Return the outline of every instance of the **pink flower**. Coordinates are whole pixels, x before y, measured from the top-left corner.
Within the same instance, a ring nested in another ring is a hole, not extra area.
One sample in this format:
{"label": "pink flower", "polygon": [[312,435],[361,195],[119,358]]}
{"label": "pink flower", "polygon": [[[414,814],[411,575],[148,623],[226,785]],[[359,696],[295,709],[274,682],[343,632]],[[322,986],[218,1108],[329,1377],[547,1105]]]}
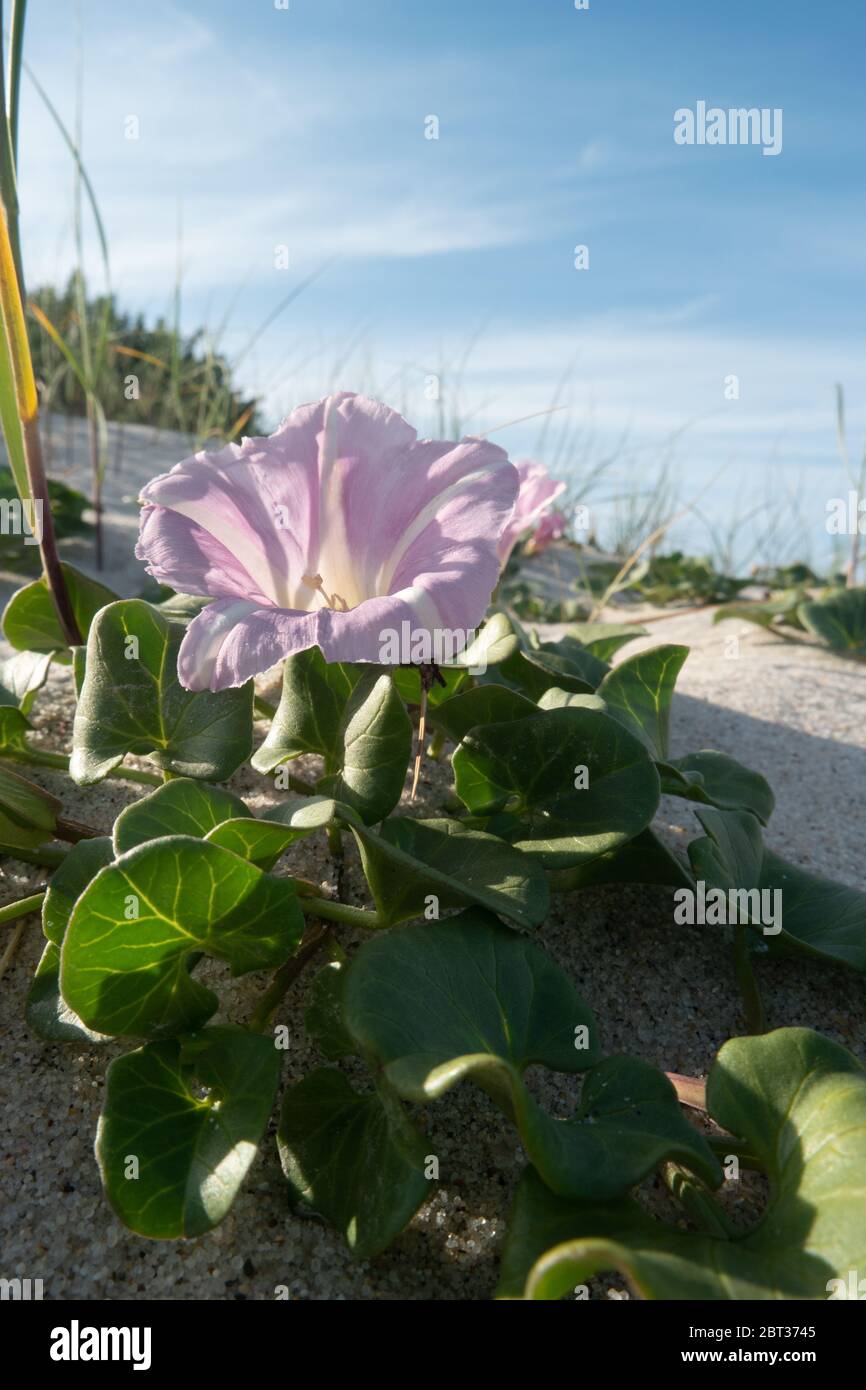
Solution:
{"label": "pink flower", "polygon": [[191,623],[179,651],[178,678],[190,690],[236,687],[290,654],[318,645],[328,661],[380,661],[384,631],[471,632],[483,617],[499,575],[497,545],[518,493],[518,474],[501,448],[474,437],[457,443],[418,440],[415,430],[387,406],[351,392],[297,408],[273,435],[189,457],[144,487],[138,555],[155,579],[180,591],[214,599]]}
{"label": "pink flower", "polygon": [[519,493],[511,516],[499,541],[498,550],[500,566],[504,568],[514,547],[521,538],[529,532],[550,509],[554,501],[565,489],[565,483],[553,480],[542,465],[525,459],[516,466],[519,479]]}
{"label": "pink flower", "polygon": [[559,509],[542,515],[528,543],[528,549],[533,554],[539,554],[547,548],[552,542],[560,539],[564,535],[568,525],[568,519]]}

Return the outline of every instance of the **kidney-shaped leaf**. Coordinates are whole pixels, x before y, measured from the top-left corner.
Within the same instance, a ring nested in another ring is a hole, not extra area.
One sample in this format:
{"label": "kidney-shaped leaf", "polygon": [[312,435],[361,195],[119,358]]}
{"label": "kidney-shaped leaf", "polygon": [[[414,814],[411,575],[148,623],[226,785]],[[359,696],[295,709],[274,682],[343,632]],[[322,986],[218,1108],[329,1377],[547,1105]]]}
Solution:
{"label": "kidney-shaped leaf", "polygon": [[252,760],[256,769],[264,773],[304,753],[318,753],[324,758],[324,774],[317,784],[319,791],[351,806],[368,825],[383,819],[400,799],[411,752],[412,728],[405,706],[390,677],[376,669],[327,663],[317,647],[286,660],[281,700],[267,738]]}
{"label": "kidney-shaped leaf", "polygon": [[453,757],[457,793],[473,814],[490,815],[506,808],[522,819],[526,834],[514,841],[523,852],[538,856],[546,868],[566,868],[597,857],[625,843],[648,825],[659,803],[658,773],[644,745],[618,722],[592,707],[556,708],[519,721],[471,730]]}
{"label": "kidney-shaped leaf", "polygon": [[635,1201],[623,1200],[602,1205],[563,1201],[548,1191],[532,1171],[523,1179],[511,1218],[499,1293],[505,1297],[557,1298],[597,1272],[622,1270],[642,1297],[669,1299],[825,1299],[848,1283],[850,1271],[866,1268],[866,1214],[861,1196],[866,1156],[866,1071],[848,1051],[810,1030],[792,1028],[730,1041],[721,1048],[707,1083],[707,1106],[714,1119],[755,1153],[772,1181],[768,1208],[756,1226],[731,1240],[688,1233],[649,1216]]}
{"label": "kidney-shaped leaf", "polygon": [[120,1219],[137,1234],[153,1238],[196,1237],[209,1230],[224,1218],[249,1170],[272,1109],[279,1080],[279,1056],[271,1038],[226,1027],[212,1027],[185,1038],[153,1042],[112,1062],[107,1074],[105,1099],[97,1134],[96,1151],[106,1195]]}
{"label": "kidney-shaped leaf", "polygon": [[[4,611],[2,620],[3,632],[12,647],[20,651],[55,654],[55,659],[67,664],[71,659],[66,639],[60,627],[53,600],[43,577],[21,588],[12,596]],[[82,636],[86,638],[91,622],[99,610],[117,598],[112,591],[64,563],[62,568],[72,607]]]}
{"label": "kidney-shaped leaf", "polygon": [[15,849],[31,849],[53,839],[58,815],[62,810],[62,803],[43,788],[5,766],[0,766],[0,851],[14,853]]}
{"label": "kidney-shaped leaf", "polygon": [[116,820],[113,832],[115,849],[118,855],[147,841],[173,834],[205,837],[210,830],[234,817],[249,817],[249,811],[244,802],[230,791],[189,778],[177,778],[166,783],[127,807]]}
{"label": "kidney-shaped leaf", "polygon": [[293,880],[266,875],[221,847],[179,835],[139,845],[102,870],[78,900],[68,925],[62,948],[61,989],[65,1001],[91,1029],[115,1035],[155,1037],[201,1026],[215,1011],[218,1001],[212,992],[191,978],[189,956],[200,951],[231,964],[233,975],[281,965],[297,946],[304,927]]}
{"label": "kidney-shaped leaf", "polygon": [[215,781],[226,780],[249,755],[252,744],[252,682],[232,690],[191,692],[179,685],[176,657],[186,630],[141,600],[122,600],[102,609],[91,626],[87,647],[85,676],[74,724],[70,774],[83,786],[100,780],[117,767],[127,753],[150,756],[159,768],[180,775]]}
{"label": "kidney-shaped leaf", "polygon": [[742,810],[751,812],[766,826],[776,803],[772,790],[764,777],[726,754],[711,750],[702,750],[675,760],[670,760],[659,765],[663,793],[674,795],[725,810]]}
{"label": "kidney-shaped leaf", "polygon": [[689,651],[687,647],[673,644],[655,647],[624,660],[605,677],[598,688],[598,693],[604,700],[612,716],[643,741],[654,758],[661,760],[667,757],[671,701],[678,675]]}
{"label": "kidney-shaped leaf", "polygon": [[634,1058],[609,1059],[588,1072],[580,1108],[571,1120],[556,1120],[540,1108],[521,1079],[525,1068],[537,1062],[568,1073],[587,1069],[597,1058],[594,1021],[567,978],[537,947],[480,912],[470,911],[447,923],[406,929],[366,943],[347,969],[342,998],[345,1023],[362,1048],[383,1065],[386,1079],[405,1098],[418,1101],[436,1097],[467,1076],[478,1082],[516,1123],[530,1157],[556,1192],[607,1197],[638,1183],[661,1159],[677,1157],[716,1182],[722,1176],[704,1140],[682,1116],[672,1086],[662,1074]]}
{"label": "kidney-shaped leaf", "polygon": [[485,832],[463,828],[457,821],[445,819],[418,820],[392,816],[376,833],[350,821],[361,855],[364,870],[382,925],[393,925],[427,912],[433,896],[436,912],[473,903],[493,910],[524,926],[537,926],[545,919],[549,906],[549,890],[542,868],[507,843]]}
{"label": "kidney-shaped leaf", "polygon": [[866,655],[866,588],[861,587],[842,590],[817,600],[802,603],[798,609],[798,616],[809,633],[829,646],[834,650],[861,657]]}
{"label": "kidney-shaped leaf", "polygon": [[370,1258],[385,1249],[431,1193],[432,1185],[425,1176],[426,1143],[408,1120],[396,1098],[375,1092],[357,1093],[343,1074],[331,1068],[318,1068],[293,1087],[285,1095],[277,1138],[282,1163],[294,1203],[300,1202],[340,1230],[353,1252],[361,1258]]}

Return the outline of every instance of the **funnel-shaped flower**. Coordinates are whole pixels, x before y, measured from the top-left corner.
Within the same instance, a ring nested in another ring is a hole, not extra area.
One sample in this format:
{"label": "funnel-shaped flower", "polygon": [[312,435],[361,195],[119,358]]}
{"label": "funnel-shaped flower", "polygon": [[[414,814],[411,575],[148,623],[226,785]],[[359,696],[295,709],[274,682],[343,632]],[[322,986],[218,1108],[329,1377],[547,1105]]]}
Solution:
{"label": "funnel-shaped flower", "polygon": [[157,580],[183,592],[214,599],[190,624],[179,653],[178,676],[186,688],[216,690],[241,684],[285,657],[318,644],[328,661],[382,661],[383,632],[470,633],[483,617],[500,572],[496,546],[518,494],[518,475],[501,448],[476,438],[460,442],[422,441],[400,415],[378,402],[349,392],[295,409],[275,434],[188,458],[145,486],[137,556]]}
{"label": "funnel-shaped flower", "polygon": [[516,543],[533,528],[550,509],[555,499],[565,491],[565,483],[556,481],[549,476],[543,465],[526,459],[516,465],[519,478],[519,491],[511,516],[498,544],[499,565],[504,568]]}

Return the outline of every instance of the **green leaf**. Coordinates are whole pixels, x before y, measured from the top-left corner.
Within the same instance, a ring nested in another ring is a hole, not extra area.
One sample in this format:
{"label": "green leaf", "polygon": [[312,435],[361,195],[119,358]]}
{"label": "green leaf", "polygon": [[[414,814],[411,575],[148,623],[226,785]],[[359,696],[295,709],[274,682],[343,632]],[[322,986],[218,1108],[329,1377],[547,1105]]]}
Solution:
{"label": "green leaf", "polygon": [[838,962],[861,971],[866,971],[866,894],[854,888],[818,876],[785,861],[765,848],[762,861],[760,887],[770,891],[779,890],[781,894],[783,931],[777,936],[766,938],[771,949],[811,955]]}
{"label": "green leaf", "polygon": [[[410,926],[369,939],[351,961],[346,974],[343,997],[346,1026],[360,1045],[379,1058],[388,1080],[404,1098],[421,1102],[441,1095],[468,1074],[483,1084],[520,1075],[529,1064],[542,1064],[561,1072],[585,1071],[598,1057],[594,1019],[566,976],[537,946],[480,909],[470,909],[447,921]],[[587,1029],[586,1046],[575,1046],[578,1027]]]}
{"label": "green leaf", "polygon": [[[332,824],[337,818],[337,805],[332,799],[294,796],[287,798],[280,806],[268,808],[264,819],[238,818],[224,822],[208,832],[205,839],[225,848],[265,870],[271,869],[292,843]],[[354,814],[346,808],[341,808],[350,816]]]}
{"label": "green leaf", "polygon": [[862,1269],[866,1260],[866,1220],[860,1195],[866,1156],[866,1072],[849,1052],[810,1030],[793,1028],[727,1042],[719,1053],[708,1079],[707,1103],[710,1116],[755,1153],[772,1181],[768,1208],[755,1226],[730,1240],[690,1233],[652,1218],[633,1199],[597,1204],[556,1198],[530,1169],[521,1184],[510,1221],[502,1269],[500,1296],[554,1299],[601,1271],[620,1270],[642,1297],[679,1300],[824,1299],[838,1289],[830,1280],[848,1281],[849,1271]]}
{"label": "green leaf", "polygon": [[571,661],[555,652],[530,647],[518,650],[511,657],[496,668],[495,680],[520,691],[536,703],[547,690],[554,686],[576,693],[593,694],[594,686]]}
{"label": "green leaf", "polygon": [[459,743],[471,728],[492,723],[503,723],[536,714],[538,708],[530,699],[504,686],[485,684],[460,693],[441,703],[431,713],[431,721],[446,734],[449,739]]}
{"label": "green leaf", "polygon": [[383,819],[400,800],[412,747],[412,725],[404,705],[390,677],[378,670],[327,663],[317,647],[289,658],[285,664],[281,700],[267,738],[252,760],[254,768],[264,773],[304,753],[317,753],[324,757],[325,772],[316,785],[319,791],[349,805],[369,824]]}
{"label": "green leaf", "polygon": [[537,710],[548,710],[572,707],[582,708],[605,712],[607,708],[602,698],[595,694],[576,693],[553,686],[546,690],[539,699],[537,703]]}
{"label": "green leaf", "polygon": [[731,620],[746,621],[775,632],[782,637],[786,634],[778,632],[778,625],[784,624],[800,628],[802,624],[797,615],[797,610],[808,596],[806,588],[798,586],[777,594],[774,598],[764,601],[731,603],[718,608],[713,618],[714,625],[722,621]]}
{"label": "green leaf", "polygon": [[17,705],[25,716],[29,714],[39,690],[45,682],[52,660],[52,653],[22,651],[0,663],[0,703],[4,704]]}
{"label": "green leaf", "polygon": [[114,1035],[153,1037],[199,1027],[214,1013],[219,1001],[211,991],[193,980],[189,971],[191,955],[201,952],[229,963],[234,975],[281,965],[298,945],[304,926],[292,879],[271,877],[218,846],[183,836],[171,836],[138,846],[101,871],[77,901],[62,947],[61,988],[65,1001],[89,1027]]}
{"label": "green leaf", "polygon": [[141,600],[121,600],[101,610],[89,632],[84,683],[74,722],[70,773],[75,781],[85,786],[102,779],[122,762],[125,754],[148,755],[161,770],[212,781],[225,780],[248,758],[252,743],[252,681],[235,690],[191,692],[182,688],[177,677],[177,654],[186,629],[165,619],[157,610]]}
{"label": "green leaf", "polygon": [[448,666],[467,668],[471,671],[481,671],[504,662],[518,650],[519,640],[513,624],[506,614],[498,611],[490,616],[472,642]]}
{"label": "green leaf", "polygon": [[470,731],[454,754],[455,789],[462,801],[475,815],[490,815],[506,809],[523,818],[526,829],[515,845],[526,853],[538,856],[546,869],[566,868],[593,859],[625,843],[648,825],[658,805],[660,779],[643,744],[607,714],[583,706],[550,710],[509,724],[492,725]]}
{"label": "green leaf", "polygon": [[249,810],[241,799],[227,790],[187,778],[177,778],[166,783],[127,807],[116,820],[113,833],[115,851],[120,854],[150,840],[173,834],[204,837],[213,828],[234,817],[249,817]]}
{"label": "green leaf", "polygon": [[724,810],[742,810],[751,812],[765,825],[769,822],[775,803],[773,792],[765,778],[759,773],[745,766],[726,754],[710,750],[703,750],[659,764],[663,793],[678,796]]}
{"label": "green leaf", "polygon": [[25,1004],[25,1020],[30,1030],[42,1040],[54,1043],[72,1042],[94,1044],[108,1041],[107,1036],[88,1029],[62,999],[59,988],[60,952],[59,947],[49,940],[46,944],[28,992]]}
{"label": "green leaf", "polygon": [[395,1100],[386,1107],[377,1092],[358,1094],[340,1071],[319,1067],[290,1089],[284,1099],[277,1139],[282,1163],[294,1203],[300,1202],[338,1228],[357,1257],[371,1258],[387,1247],[431,1192],[431,1184],[424,1175],[426,1143],[407,1118]]}
{"label": "green leaf", "polygon": [[[754,817],[745,812],[704,811],[697,814],[709,836],[690,843],[689,854],[695,876],[714,888],[747,890],[752,900],[737,908],[738,921],[754,926],[764,948],[775,954],[803,954],[837,962],[858,970],[866,970],[866,894],[854,888],[814,875],[770,852],[762,844],[760,828]],[[781,916],[781,930],[771,930],[766,918],[771,908],[775,929]]]}
{"label": "green leaf", "polygon": [[[274,1102],[279,1079],[279,1058],[271,1038],[227,1027],[213,1027],[186,1038],[153,1042],[111,1063],[107,1075],[105,1101],[97,1132],[96,1151],[106,1195],[119,1218],[136,1233],[153,1238],[198,1237],[214,1227],[226,1216],[252,1164]],[[134,1177],[131,1160],[138,1160]]]}
{"label": "green leaf", "polygon": [[382,926],[389,926],[426,913],[433,895],[436,913],[470,904],[481,905],[526,927],[541,925],[549,909],[549,890],[541,867],[498,838],[481,831],[468,829],[450,819],[422,820],[392,816],[376,833],[350,821],[350,826],[358,844],[364,871]]}
{"label": "green leaf", "polygon": [[678,675],[690,649],[684,646],[663,645],[641,653],[622,662],[604,678],[598,690],[612,716],[643,741],[654,758],[661,760],[667,758],[671,700]]}
{"label": "green leaf", "polygon": [[327,1060],[336,1060],[357,1054],[357,1044],[345,1026],[343,996],[346,968],[344,960],[338,958],[330,961],[314,975],[304,1019],[305,1028]]}
{"label": "green leaf", "polygon": [[347,969],[343,995],[345,1022],[367,1056],[374,1056],[398,1094],[417,1103],[437,1097],[466,1077],[484,1088],[516,1124],[529,1154],[554,1190],[606,1197],[630,1188],[664,1158],[679,1158],[717,1183],[722,1175],[704,1140],[682,1117],[672,1086],[663,1074],[642,1062],[627,1058],[608,1059],[589,1070],[580,1107],[572,1120],[556,1120],[541,1109],[521,1080],[527,1066],[540,1063],[568,1073],[587,1069],[597,1058],[594,1020],[564,974],[539,949],[479,911],[469,911],[447,923],[405,929],[367,942]]}
{"label": "green leaf", "polygon": [[679,860],[655,834],[651,829],[647,828],[624,845],[588,862],[551,874],[549,878],[551,891],[569,891],[606,884],[648,884],[677,887],[692,887],[694,882]]}
{"label": "green leaf", "polygon": [[596,622],[570,624],[569,634],[585,647],[589,652],[603,662],[607,662],[620,648],[633,640],[648,635],[648,629],[635,624],[613,624]]}
{"label": "green leaf", "polygon": [[[19,589],[8,602],[2,617],[3,632],[12,647],[20,651],[54,654],[56,660],[65,663],[71,661],[66,640],[60,628],[52,598],[43,577]],[[117,597],[112,591],[66,564],[60,566],[65,577],[73,610],[82,636],[86,635],[97,612]]]}
{"label": "green leaf", "polygon": [[62,943],[75,903],[102,868],[113,861],[112,840],[108,835],[80,840],[71,846],[63,861],[54,872],[47,889],[42,909],[43,932],[48,941],[59,947]]}
{"label": "green leaf", "polygon": [[851,588],[835,592],[824,598],[802,603],[797,610],[802,624],[812,636],[825,643],[833,650],[856,656],[866,656],[866,588]]}
{"label": "green leaf", "polygon": [[586,648],[573,636],[567,635],[556,642],[544,642],[535,650],[539,653],[546,654],[556,659],[556,664],[565,672],[587,683],[593,690],[598,686],[610,669],[606,661],[600,659]]}
{"label": "green leaf", "polygon": [[696,878],[705,880],[710,886],[727,891],[734,889],[750,890],[759,886],[763,851],[761,831],[757,819],[748,812],[707,809],[696,813],[697,817],[707,834],[706,838],[693,840],[688,847],[689,858]]}
{"label": "green leaf", "polygon": [[[0,851],[13,852],[16,848],[31,849],[53,839],[57,818],[63,807],[59,800],[39,786],[0,764]],[[18,713],[5,706],[5,713]]]}
{"label": "green leaf", "polygon": [[30,721],[22,710],[11,704],[0,705],[0,749],[4,750],[19,751],[26,750],[28,746],[26,734],[33,729]]}

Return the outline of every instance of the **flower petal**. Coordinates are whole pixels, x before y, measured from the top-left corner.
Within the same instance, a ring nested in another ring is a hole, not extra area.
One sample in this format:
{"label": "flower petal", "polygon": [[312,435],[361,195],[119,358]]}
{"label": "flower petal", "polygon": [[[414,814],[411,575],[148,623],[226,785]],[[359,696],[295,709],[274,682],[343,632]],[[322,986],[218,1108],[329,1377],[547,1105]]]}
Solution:
{"label": "flower petal", "polygon": [[553,480],[541,464],[528,460],[524,460],[516,465],[520,483],[518,496],[510,519],[499,540],[498,551],[500,565],[504,567],[516,543],[541,517],[551,506],[554,500],[565,491],[566,483]]}

